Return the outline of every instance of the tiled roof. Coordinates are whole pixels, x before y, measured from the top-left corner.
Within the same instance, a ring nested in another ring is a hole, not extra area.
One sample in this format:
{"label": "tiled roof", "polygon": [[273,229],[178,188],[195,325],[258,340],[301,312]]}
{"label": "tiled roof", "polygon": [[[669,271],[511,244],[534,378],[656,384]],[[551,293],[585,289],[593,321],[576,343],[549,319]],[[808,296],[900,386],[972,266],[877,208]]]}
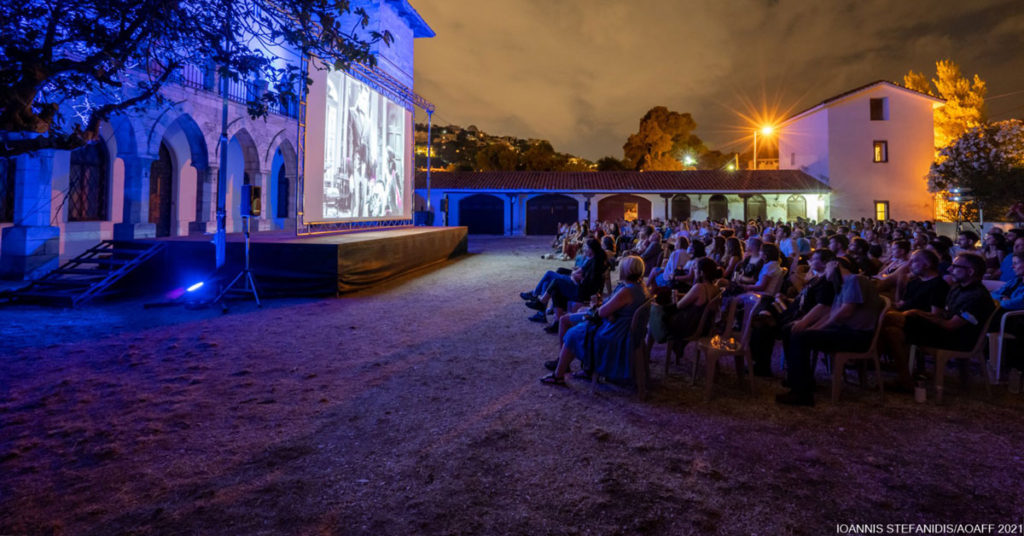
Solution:
{"label": "tiled roof", "polygon": [[803,110],[792,115],[783,122],[787,122],[808,112],[817,108],[822,107],[851,95],[880,84],[885,84],[904,91],[938,102],[945,102],[945,100],[910,88],[905,87],[899,84],[885,80],[877,80],[852,89],[826,99]]}
{"label": "tiled roof", "polygon": [[[827,192],[829,187],[801,170],[744,170],[738,171],[696,170],[690,171],[667,172],[663,171],[565,172],[498,171],[490,172],[431,172],[431,188],[439,190],[538,191],[583,192],[705,192],[714,193],[747,192]],[[418,172],[415,181],[416,189],[426,189],[426,172]]]}

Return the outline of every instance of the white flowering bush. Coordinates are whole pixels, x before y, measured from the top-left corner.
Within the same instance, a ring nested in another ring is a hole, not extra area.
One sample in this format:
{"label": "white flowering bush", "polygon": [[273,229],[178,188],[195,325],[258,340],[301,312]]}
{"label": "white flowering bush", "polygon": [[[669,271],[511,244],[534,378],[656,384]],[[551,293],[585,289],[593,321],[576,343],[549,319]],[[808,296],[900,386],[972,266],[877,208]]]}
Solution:
{"label": "white flowering bush", "polygon": [[987,210],[997,210],[1024,199],[1024,121],[1014,119],[971,128],[951,144],[941,149],[937,161],[933,163],[927,176],[929,190],[942,191],[957,187],[971,189],[970,195],[974,196],[981,207]]}

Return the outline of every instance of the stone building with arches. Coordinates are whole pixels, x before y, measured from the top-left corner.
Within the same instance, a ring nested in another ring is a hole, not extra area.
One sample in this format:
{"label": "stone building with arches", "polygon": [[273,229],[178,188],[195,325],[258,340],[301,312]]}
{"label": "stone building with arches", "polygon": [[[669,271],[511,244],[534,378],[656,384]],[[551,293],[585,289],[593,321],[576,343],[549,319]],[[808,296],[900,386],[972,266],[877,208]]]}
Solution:
{"label": "stone building with arches", "polygon": [[798,218],[817,220],[829,218],[830,190],[828,186],[800,170],[719,171],[699,170],[672,172],[516,172],[432,172],[428,195],[426,173],[418,173],[416,180],[416,210],[425,210],[427,195],[435,213],[434,224],[467,226],[470,234],[522,235],[554,235],[558,223],[578,220],[659,219],[773,219],[794,220]]}
{"label": "stone building with arches", "polygon": [[[0,161],[0,229],[3,233],[0,276],[12,279],[32,279],[57,267],[58,257],[71,257],[105,239],[143,239],[211,233],[216,229],[217,180],[219,171],[223,105],[227,104],[226,229],[229,233],[243,230],[240,210],[242,185],[260,186],[261,215],[252,220],[252,230],[292,230],[297,222],[299,103],[273,106],[267,118],[251,119],[244,104],[260,91],[260,81],[228,82],[225,97],[213,66],[186,66],[161,88],[162,103],[135,113],[114,115],[100,126],[100,140],[73,151],[45,150]],[[367,0],[356,2],[371,14],[371,28],[389,31],[395,37],[390,46],[375,48],[379,72],[411,88],[413,84],[413,39],[435,35],[406,0]]]}

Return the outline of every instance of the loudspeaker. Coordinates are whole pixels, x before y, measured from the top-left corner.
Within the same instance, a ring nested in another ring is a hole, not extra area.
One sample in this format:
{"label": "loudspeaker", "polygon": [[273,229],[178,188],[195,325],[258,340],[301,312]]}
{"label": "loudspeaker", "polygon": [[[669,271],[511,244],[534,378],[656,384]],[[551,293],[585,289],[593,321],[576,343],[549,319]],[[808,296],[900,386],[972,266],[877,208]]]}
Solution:
{"label": "loudspeaker", "polygon": [[241,192],[241,200],[240,212],[242,216],[260,216],[261,212],[261,186],[243,185]]}

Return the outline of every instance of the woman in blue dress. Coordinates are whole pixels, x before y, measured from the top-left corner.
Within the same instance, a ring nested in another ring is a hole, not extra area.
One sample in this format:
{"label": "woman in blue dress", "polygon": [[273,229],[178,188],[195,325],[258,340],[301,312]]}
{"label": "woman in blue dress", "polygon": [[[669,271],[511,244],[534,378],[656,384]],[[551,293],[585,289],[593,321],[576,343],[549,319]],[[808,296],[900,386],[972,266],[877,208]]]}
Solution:
{"label": "woman in blue dress", "polygon": [[648,294],[642,280],[644,272],[644,261],[636,256],[628,256],[620,262],[620,283],[614,294],[596,311],[601,323],[588,321],[578,324],[567,331],[555,371],[541,379],[542,383],[550,385],[565,385],[564,377],[573,359],[580,359],[585,376],[593,371],[612,382],[627,382],[632,380],[632,369],[630,361],[630,349],[632,345],[629,335],[633,315],[647,300]]}

